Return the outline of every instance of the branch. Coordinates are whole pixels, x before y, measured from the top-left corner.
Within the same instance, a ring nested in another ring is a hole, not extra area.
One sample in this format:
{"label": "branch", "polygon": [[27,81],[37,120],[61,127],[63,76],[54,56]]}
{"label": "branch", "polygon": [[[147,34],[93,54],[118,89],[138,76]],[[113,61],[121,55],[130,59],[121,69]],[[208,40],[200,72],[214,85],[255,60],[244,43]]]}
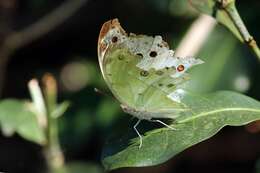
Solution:
{"label": "branch", "polygon": [[222,9],[225,10],[228,15],[231,19],[235,26],[238,30],[244,41],[252,50],[258,58],[260,61],[260,50],[256,42],[252,36],[250,34],[246,27],[237,10],[235,6],[235,0],[220,0],[221,6]]}
{"label": "branch", "polygon": [[3,85],[4,79],[7,64],[9,60],[12,53],[21,47],[34,41],[56,28],[78,11],[88,0],[66,0],[65,2],[48,14],[42,18],[37,22],[31,25],[20,31],[16,31],[7,36],[4,41],[0,49],[0,71],[1,69],[0,76],[0,96]]}
{"label": "branch", "polygon": [[6,45],[11,48],[13,49],[17,49],[35,40],[48,33],[59,26],[61,24],[73,15],[81,7],[89,0],[66,0],[63,4],[58,7],[52,12],[48,14],[41,19],[37,22],[28,27],[21,31],[15,32],[9,36],[6,40]]}

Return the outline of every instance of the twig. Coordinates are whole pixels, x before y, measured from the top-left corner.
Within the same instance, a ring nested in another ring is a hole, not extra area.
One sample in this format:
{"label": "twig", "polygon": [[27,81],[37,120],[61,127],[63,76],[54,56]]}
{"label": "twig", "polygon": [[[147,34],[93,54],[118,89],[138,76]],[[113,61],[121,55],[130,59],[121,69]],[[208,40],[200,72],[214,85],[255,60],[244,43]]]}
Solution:
{"label": "twig", "polygon": [[237,10],[235,4],[235,0],[220,0],[221,6],[220,6],[228,15],[231,19],[235,26],[238,30],[244,41],[253,51],[259,60],[260,60],[260,50],[256,42],[252,36],[250,34],[246,27]]}
{"label": "twig", "polygon": [[2,72],[0,74],[0,96],[2,90],[6,68],[8,62],[12,53],[16,50],[25,45],[41,37],[57,27],[69,18],[78,11],[78,9],[84,5],[88,0],[66,0],[65,2],[58,7],[52,12],[48,14],[35,23],[31,25],[20,31],[16,31],[7,36],[3,43],[2,47],[0,49],[0,67]]}
{"label": "twig", "polygon": [[48,33],[52,30],[54,29],[65,21],[70,17],[84,4],[89,0],[66,0],[63,4],[58,7],[52,12],[48,14],[41,19],[37,22],[28,27],[21,31],[15,32],[6,39],[6,44],[11,48],[16,49],[24,45],[29,43],[38,38]]}
{"label": "twig", "polygon": [[46,104],[47,114],[47,129],[46,133],[47,139],[47,144],[45,148],[45,157],[47,162],[48,168],[50,173],[55,173],[57,168],[58,169],[64,166],[64,156],[61,150],[61,149],[58,137],[58,125],[57,118],[52,116],[53,111],[57,108],[57,85],[56,81],[52,75],[50,74],[46,74],[43,78],[45,100]]}
{"label": "twig", "polygon": [[53,117],[52,114],[57,108],[57,83],[53,76],[49,74],[46,74],[43,79],[43,83],[44,85],[43,90],[44,94],[43,94],[38,82],[36,79],[31,80],[28,84],[29,89],[39,123],[40,126],[45,130],[46,142],[44,146],[44,155],[46,160],[48,171],[50,173],[54,173],[58,169],[64,166],[64,156],[61,149],[58,137],[58,126],[57,117]]}

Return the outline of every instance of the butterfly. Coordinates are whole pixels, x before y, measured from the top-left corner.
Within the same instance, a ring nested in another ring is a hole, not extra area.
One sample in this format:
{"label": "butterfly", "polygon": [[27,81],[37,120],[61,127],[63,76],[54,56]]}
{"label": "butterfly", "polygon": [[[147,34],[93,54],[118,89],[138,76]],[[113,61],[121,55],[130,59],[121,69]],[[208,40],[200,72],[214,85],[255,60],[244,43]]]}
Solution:
{"label": "butterfly", "polygon": [[125,31],[121,26],[117,18],[104,23],[101,29],[98,40],[98,59],[102,75],[106,83],[114,96],[121,104],[123,111],[133,116],[138,118],[137,123],[133,126],[140,139],[139,149],[142,145],[142,137],[137,129],[138,124],[143,120],[147,120],[160,123],[174,130],[174,128],[157,119],[164,118],[173,119],[180,115],[181,112],[187,110],[187,106],[181,101],[185,93],[181,86],[188,80],[188,76],[185,72],[191,67],[203,63],[202,60],[191,57],[180,58],[174,56],[174,51],[169,49],[168,44],[163,40],[161,36],[157,36],[137,35],[132,33],[128,34]]}

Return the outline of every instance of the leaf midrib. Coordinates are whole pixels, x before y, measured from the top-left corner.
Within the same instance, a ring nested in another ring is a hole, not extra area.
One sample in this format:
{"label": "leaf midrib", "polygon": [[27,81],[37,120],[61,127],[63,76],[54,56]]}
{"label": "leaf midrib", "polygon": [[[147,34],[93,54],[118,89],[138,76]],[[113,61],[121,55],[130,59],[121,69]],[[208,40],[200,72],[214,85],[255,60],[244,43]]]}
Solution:
{"label": "leaf midrib", "polygon": [[178,123],[185,123],[192,120],[203,117],[204,116],[210,115],[211,114],[223,112],[230,111],[242,111],[255,112],[259,112],[260,114],[260,110],[251,108],[221,108],[223,109],[218,109],[206,112],[200,112],[202,113],[195,115],[197,116],[193,116],[193,117],[178,121]]}

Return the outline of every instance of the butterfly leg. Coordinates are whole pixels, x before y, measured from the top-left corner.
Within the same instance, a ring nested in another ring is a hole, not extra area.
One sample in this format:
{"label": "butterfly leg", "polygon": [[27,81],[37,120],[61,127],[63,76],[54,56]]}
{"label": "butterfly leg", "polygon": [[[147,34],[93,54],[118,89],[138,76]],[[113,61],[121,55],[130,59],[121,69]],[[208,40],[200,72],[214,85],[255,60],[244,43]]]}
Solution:
{"label": "butterfly leg", "polygon": [[139,149],[141,148],[142,144],[142,137],[139,132],[138,133],[137,127],[141,121],[141,119],[139,119],[136,124],[135,124],[133,128],[134,128],[135,131],[138,135],[140,140]]}
{"label": "butterfly leg", "polygon": [[149,120],[152,122],[156,122],[161,124],[171,129],[172,130],[178,130],[174,128],[159,120]]}

